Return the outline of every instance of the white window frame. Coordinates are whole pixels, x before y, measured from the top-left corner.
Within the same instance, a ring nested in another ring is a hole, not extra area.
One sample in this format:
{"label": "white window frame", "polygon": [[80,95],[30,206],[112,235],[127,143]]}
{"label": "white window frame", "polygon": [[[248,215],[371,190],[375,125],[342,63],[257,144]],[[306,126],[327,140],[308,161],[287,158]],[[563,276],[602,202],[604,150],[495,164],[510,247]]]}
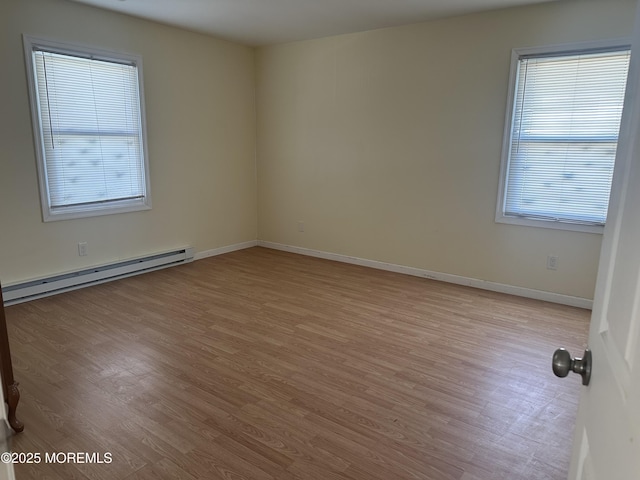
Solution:
{"label": "white window frame", "polygon": [[586,53],[590,51],[625,49],[631,49],[631,40],[627,38],[616,39],[536,47],[518,48],[512,50],[507,106],[504,130],[499,183],[495,220],[498,223],[520,225],[600,234],[604,233],[604,225],[594,225],[548,220],[537,219],[513,216],[504,214],[504,208],[506,200],[506,190],[511,148],[511,134],[515,102],[515,97],[518,75],[519,60],[523,57],[562,54],[573,54]]}
{"label": "white window frame", "polygon": [[[151,209],[151,196],[145,113],[143,70],[142,59],[141,55],[106,50],[96,47],[71,43],[23,34],[23,43],[25,56],[35,149],[43,221],[45,222],[131,212]],[[33,51],[39,48],[78,57],[96,59],[113,62],[136,65],[138,82],[138,90],[140,105],[141,151],[143,166],[143,173],[144,195],[141,199],[119,200],[112,200],[100,203],[51,208],[46,166],[46,161],[36,83],[35,70],[35,63]]]}

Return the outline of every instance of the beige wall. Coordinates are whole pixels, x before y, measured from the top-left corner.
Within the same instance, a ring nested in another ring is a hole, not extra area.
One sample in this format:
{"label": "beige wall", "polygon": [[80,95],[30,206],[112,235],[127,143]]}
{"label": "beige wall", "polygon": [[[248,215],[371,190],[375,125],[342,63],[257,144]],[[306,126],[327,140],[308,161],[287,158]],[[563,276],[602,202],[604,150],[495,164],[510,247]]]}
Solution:
{"label": "beige wall", "polygon": [[[0,202],[0,278],[5,284],[185,245],[191,245],[200,251],[256,239],[255,116],[255,75],[254,50],[201,35],[61,0],[0,0]],[[21,33],[86,44],[143,55],[149,155],[153,209],[149,211],[46,223],[42,223]],[[79,241],[88,241],[89,256],[80,258],[76,250]]]}
{"label": "beige wall", "polygon": [[[259,238],[264,240],[575,296],[592,298],[601,238],[597,235],[497,224],[494,217],[511,48],[625,36],[631,32],[634,1],[567,1],[441,20],[415,25],[262,48],[257,51],[213,38],[61,0],[1,0],[0,5],[0,106],[0,278],[5,284],[185,245],[202,251]],[[46,223],[42,223],[21,37],[24,33],[143,54],[153,209],[149,211]],[[559,270],[546,270],[546,256],[559,255]],[[89,257],[78,257],[77,242],[88,241]],[[255,176],[256,128],[258,133],[258,189]],[[304,221],[306,232],[297,232],[297,221]]]}
{"label": "beige wall", "polygon": [[[565,1],[441,20],[426,23],[263,48],[257,52],[258,203],[259,239],[585,298],[593,297],[601,235],[498,224],[494,223],[511,48],[628,36],[632,28],[634,1]],[[559,256],[559,270],[546,270],[546,257],[551,254]],[[297,232],[297,221],[305,222],[305,233]]]}

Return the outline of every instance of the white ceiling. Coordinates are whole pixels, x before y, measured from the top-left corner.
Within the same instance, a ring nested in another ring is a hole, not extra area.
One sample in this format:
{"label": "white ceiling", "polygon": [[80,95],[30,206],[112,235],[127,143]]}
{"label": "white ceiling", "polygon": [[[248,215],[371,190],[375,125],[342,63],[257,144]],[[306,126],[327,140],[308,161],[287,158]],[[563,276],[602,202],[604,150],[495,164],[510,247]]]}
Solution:
{"label": "white ceiling", "polygon": [[421,22],[426,20],[480,11],[555,0],[73,0],[78,2],[149,19],[212,35],[232,41],[253,46],[266,45]]}

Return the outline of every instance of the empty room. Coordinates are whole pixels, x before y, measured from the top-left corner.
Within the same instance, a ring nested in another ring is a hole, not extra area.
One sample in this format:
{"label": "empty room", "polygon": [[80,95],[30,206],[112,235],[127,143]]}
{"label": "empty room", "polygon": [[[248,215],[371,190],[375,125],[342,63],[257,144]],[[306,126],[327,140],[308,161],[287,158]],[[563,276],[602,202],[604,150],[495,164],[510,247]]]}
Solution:
{"label": "empty room", "polygon": [[0,362],[4,400],[0,479],[219,479],[640,480],[640,223],[640,102],[640,32],[636,0],[1,0],[0,5],[0,221]]}

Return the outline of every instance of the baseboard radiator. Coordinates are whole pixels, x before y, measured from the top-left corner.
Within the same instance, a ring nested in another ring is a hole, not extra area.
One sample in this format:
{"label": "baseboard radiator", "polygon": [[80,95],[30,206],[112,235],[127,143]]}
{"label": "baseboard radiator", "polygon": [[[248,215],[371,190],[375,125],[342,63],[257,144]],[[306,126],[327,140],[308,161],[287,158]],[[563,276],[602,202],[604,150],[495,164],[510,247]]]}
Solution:
{"label": "baseboard radiator", "polygon": [[90,268],[6,286],[2,288],[2,292],[6,306],[98,284],[173,266],[191,262],[194,257],[194,248],[184,248],[126,260],[110,264]]}

